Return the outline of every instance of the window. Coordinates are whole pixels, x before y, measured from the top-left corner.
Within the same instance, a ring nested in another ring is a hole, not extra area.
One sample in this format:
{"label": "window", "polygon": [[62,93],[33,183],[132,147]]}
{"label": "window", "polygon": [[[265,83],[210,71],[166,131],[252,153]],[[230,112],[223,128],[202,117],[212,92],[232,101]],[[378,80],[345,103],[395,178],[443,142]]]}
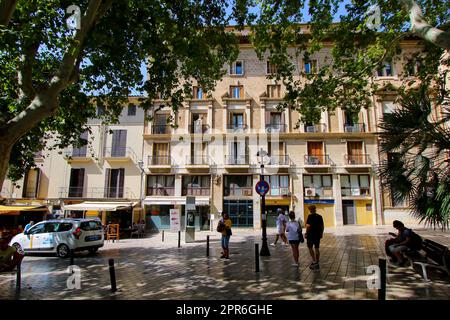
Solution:
{"label": "window", "polygon": [[72,157],[86,157],[87,155],[87,151],[88,135],[88,131],[86,131],[81,134],[80,138],[85,141],[86,144],[80,147],[74,147],[72,151]]}
{"label": "window", "polygon": [[169,148],[169,143],[154,143],[153,146],[153,159],[151,164],[154,165],[171,165]]}
{"label": "window", "polygon": [[103,106],[98,106],[97,109],[97,116],[100,116],[105,114],[105,107]]}
{"label": "window", "polygon": [[45,223],[43,223],[38,225],[37,225],[29,230],[28,233],[29,234],[35,234],[44,233],[45,231]]}
{"label": "window", "polygon": [[127,130],[112,130],[112,141],[111,156],[114,157],[125,157],[126,153],[126,152]]}
{"label": "window", "polygon": [[417,60],[411,59],[409,60],[408,60],[405,66],[405,68],[406,76],[410,77],[414,77],[415,76],[420,72],[421,66],[421,62]]}
{"label": "window", "polygon": [[318,69],[318,65],[317,60],[313,59],[315,60],[309,60],[304,62],[304,72],[307,74],[313,74],[317,73]]}
{"label": "window", "polygon": [[270,185],[270,195],[273,196],[280,196],[287,195],[289,192],[289,176],[287,175],[274,175],[268,177],[269,179],[268,178]]}
{"label": "window", "polygon": [[242,61],[234,61],[230,66],[230,75],[243,75],[244,73],[244,62]]}
{"label": "window", "polygon": [[242,175],[224,175],[224,196],[251,196],[253,188],[252,187],[252,176]]}
{"label": "window", "polygon": [[70,223],[60,223],[57,232],[61,232],[70,231],[72,229],[73,225]]}
{"label": "window", "polygon": [[81,222],[80,227],[82,230],[87,231],[101,230],[102,228],[101,223],[98,221],[84,221],[86,222]]}
{"label": "window", "polygon": [[244,97],[243,92],[243,86],[230,86],[230,96],[235,99],[239,99]]}
{"label": "window", "polygon": [[277,66],[269,61],[268,59],[267,61],[267,65],[266,72],[268,75],[272,74],[276,74],[277,72]]}
{"label": "window", "polygon": [[128,108],[128,116],[135,116],[136,114],[136,105],[129,105]]}
{"label": "window", "polygon": [[37,198],[38,196],[40,177],[40,169],[38,168],[34,168],[36,169],[31,169],[27,171],[24,178],[24,182],[22,196],[24,198]]}
{"label": "window", "polygon": [[194,99],[198,99],[199,100],[203,99],[204,95],[203,89],[195,86],[193,88],[193,95]]}
{"label": "window", "polygon": [[204,176],[184,176],[183,179],[183,196],[206,196],[210,195],[210,178],[209,174]]}
{"label": "window", "polygon": [[306,196],[322,196],[329,197],[333,196],[332,183],[332,175],[304,175],[303,178],[304,190]]}
{"label": "window", "polygon": [[147,181],[147,196],[156,195],[160,195],[173,196],[174,192],[175,176],[173,175],[149,175]]}
{"label": "window", "polygon": [[164,113],[157,113],[155,116],[154,122],[152,127],[153,131],[153,134],[166,134],[170,133],[170,125],[168,125],[168,114]]}
{"label": "window", "polygon": [[270,98],[280,98],[281,96],[281,85],[267,85],[267,96]]}
{"label": "window", "polygon": [[341,175],[341,188],[342,196],[366,196],[370,195],[370,175]]}
{"label": "window", "polygon": [[385,61],[379,68],[377,71],[378,76],[381,77],[390,77],[394,75],[394,73],[393,66],[391,61]]}
{"label": "window", "polygon": [[85,170],[84,168],[72,168],[71,170],[69,188],[68,192],[68,196],[69,198],[74,197],[82,197],[83,195],[84,178]]}
{"label": "window", "polygon": [[382,106],[383,104],[383,114],[387,114],[394,113],[395,109],[395,106],[393,101],[383,101]]}
{"label": "window", "polygon": [[123,198],[124,192],[124,185],[125,169],[123,168],[117,169],[113,169],[107,168],[105,176],[105,193],[104,198]]}

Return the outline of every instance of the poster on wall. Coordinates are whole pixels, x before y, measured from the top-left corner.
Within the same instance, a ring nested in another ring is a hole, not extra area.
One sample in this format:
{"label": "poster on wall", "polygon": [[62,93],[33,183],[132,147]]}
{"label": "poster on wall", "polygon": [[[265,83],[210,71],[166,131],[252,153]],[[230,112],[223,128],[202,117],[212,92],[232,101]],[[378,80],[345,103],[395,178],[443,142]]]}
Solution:
{"label": "poster on wall", "polygon": [[180,218],[180,210],[178,209],[171,209],[169,210],[170,220],[170,230],[176,232],[181,231]]}

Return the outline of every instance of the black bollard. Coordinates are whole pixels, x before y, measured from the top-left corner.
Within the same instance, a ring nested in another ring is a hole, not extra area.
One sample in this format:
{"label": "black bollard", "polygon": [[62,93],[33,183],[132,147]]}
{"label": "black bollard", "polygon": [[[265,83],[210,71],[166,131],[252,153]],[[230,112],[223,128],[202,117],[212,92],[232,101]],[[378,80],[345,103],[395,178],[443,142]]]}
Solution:
{"label": "black bollard", "polygon": [[259,244],[255,243],[255,272],[260,272],[259,265]]}
{"label": "black bollard", "polygon": [[18,294],[20,293],[21,285],[21,261],[17,266],[16,283],[16,294]]}
{"label": "black bollard", "polygon": [[178,231],[178,248],[182,247],[181,246],[181,231]]}
{"label": "black bollard", "polygon": [[109,259],[109,268],[110,276],[111,286],[111,290],[113,293],[117,291],[116,283],[115,270],[114,263],[114,259]]}
{"label": "black bollard", "polygon": [[74,251],[72,248],[70,251],[70,265],[74,265]]}
{"label": "black bollard", "polygon": [[381,259],[380,257],[379,261],[380,275],[380,287],[378,290],[378,300],[386,300],[386,271],[387,273],[386,266],[386,259]]}
{"label": "black bollard", "polygon": [[209,252],[210,242],[209,235],[207,235],[207,241],[206,252],[206,256],[209,257]]}
{"label": "black bollard", "polygon": [[164,242],[164,229],[162,232],[162,242]]}

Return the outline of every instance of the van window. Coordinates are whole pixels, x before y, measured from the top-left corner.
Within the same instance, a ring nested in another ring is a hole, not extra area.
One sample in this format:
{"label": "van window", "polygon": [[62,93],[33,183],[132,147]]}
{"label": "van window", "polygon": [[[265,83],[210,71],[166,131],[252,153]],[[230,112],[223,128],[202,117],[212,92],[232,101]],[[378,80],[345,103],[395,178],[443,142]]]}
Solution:
{"label": "van window", "polygon": [[46,223],[45,226],[45,233],[50,233],[57,232],[58,224],[59,223]]}
{"label": "van window", "polygon": [[86,222],[81,222],[80,227],[81,229],[85,231],[102,230],[102,227],[100,222],[98,221],[84,221]]}
{"label": "van window", "polygon": [[28,234],[33,234],[44,233],[45,231],[45,223],[43,223],[38,225],[37,225],[32,228],[28,231]]}
{"label": "van window", "polygon": [[70,231],[72,228],[73,227],[71,223],[60,223],[57,232],[63,232]]}

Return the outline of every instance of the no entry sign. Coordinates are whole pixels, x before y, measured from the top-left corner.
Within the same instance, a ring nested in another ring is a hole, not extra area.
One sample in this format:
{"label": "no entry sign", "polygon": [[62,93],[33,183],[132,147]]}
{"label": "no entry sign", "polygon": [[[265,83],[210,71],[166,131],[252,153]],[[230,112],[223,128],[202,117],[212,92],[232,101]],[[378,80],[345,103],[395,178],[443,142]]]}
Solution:
{"label": "no entry sign", "polygon": [[262,196],[266,195],[270,188],[269,183],[263,180],[259,180],[261,181],[258,181],[255,187],[256,192],[261,196]]}

